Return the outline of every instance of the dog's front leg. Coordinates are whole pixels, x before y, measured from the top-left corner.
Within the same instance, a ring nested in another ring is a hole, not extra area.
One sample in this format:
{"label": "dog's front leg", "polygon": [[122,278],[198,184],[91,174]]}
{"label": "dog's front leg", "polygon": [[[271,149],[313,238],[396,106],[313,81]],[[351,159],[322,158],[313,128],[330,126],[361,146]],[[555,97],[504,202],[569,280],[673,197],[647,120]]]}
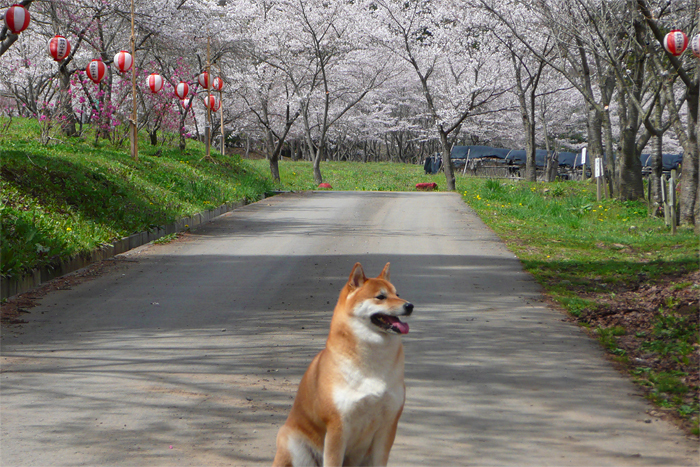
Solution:
{"label": "dog's front leg", "polygon": [[373,440],[370,459],[368,465],[373,466],[386,466],[388,462],[390,451],[394,442],[395,437],[397,430],[398,422],[403,408],[401,408],[395,418],[392,424],[384,427],[378,431]]}
{"label": "dog's front leg", "polygon": [[342,467],[345,455],[346,445],[343,432],[341,427],[328,427],[324,441],[323,466],[326,467]]}

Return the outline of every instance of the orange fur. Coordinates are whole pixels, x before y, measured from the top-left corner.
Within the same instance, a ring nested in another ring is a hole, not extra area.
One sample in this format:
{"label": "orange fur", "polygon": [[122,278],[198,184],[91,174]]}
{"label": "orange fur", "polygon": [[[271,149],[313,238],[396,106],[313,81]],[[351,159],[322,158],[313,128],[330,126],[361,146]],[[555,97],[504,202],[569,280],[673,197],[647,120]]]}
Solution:
{"label": "orange fur", "polygon": [[396,290],[389,280],[389,262],[378,277],[367,279],[360,264],[356,263],[347,282],[341,291],[332,319],[326,346],[312,361],[302,379],[291,411],[277,438],[277,451],[272,466],[289,466],[316,465],[321,466],[386,465],[395,436],[405,397],[403,348],[399,335],[408,333],[408,326],[397,318],[412,314],[413,305],[398,297]]}

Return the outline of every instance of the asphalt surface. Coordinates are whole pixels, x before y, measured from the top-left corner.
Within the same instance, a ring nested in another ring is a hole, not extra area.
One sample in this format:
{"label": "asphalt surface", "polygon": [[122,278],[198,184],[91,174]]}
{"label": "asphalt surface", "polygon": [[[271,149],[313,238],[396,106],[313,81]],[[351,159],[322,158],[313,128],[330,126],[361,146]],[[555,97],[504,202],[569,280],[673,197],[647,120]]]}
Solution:
{"label": "asphalt surface", "polygon": [[275,435],[290,408],[297,384],[311,358],[323,347],[335,301],[355,262],[360,261],[369,275],[377,275],[387,261],[391,262],[391,275],[400,295],[416,305],[405,342],[407,401],[389,463],[395,466],[528,466],[698,466],[697,445],[673,426],[649,414],[651,408],[631,383],[615,371],[595,342],[541,301],[539,286],[522,269],[517,259],[455,194],[322,192],[277,196],[229,213],[178,241],[163,245],[150,245],[124,255],[118,265],[92,281],[48,294],[25,316],[26,325],[3,329],[0,383],[1,466],[149,465],[160,466],[269,465],[274,455]]}

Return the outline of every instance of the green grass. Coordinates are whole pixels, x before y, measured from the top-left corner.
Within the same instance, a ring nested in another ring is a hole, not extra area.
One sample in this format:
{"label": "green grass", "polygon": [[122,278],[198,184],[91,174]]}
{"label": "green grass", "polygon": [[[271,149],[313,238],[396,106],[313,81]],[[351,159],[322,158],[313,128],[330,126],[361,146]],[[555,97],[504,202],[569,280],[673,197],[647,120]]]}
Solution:
{"label": "green grass", "polygon": [[687,358],[694,350],[694,344],[697,344],[699,330],[697,324],[693,323],[690,318],[670,313],[661,313],[656,318],[651,336],[644,336],[648,339],[640,345],[644,350],[664,356],[668,356],[687,364]]}
{"label": "green grass", "polygon": [[624,286],[647,281],[671,274],[680,274],[698,269],[698,238],[690,228],[681,228],[675,236],[670,234],[662,220],[648,217],[645,202],[622,202],[615,200],[596,201],[594,186],[586,183],[563,182],[543,184],[472,180],[463,194],[465,200],[478,212],[482,219],[500,235],[523,262],[526,268],[558,298],[574,296],[583,291],[604,293],[620,285]]}
{"label": "green grass", "polygon": [[618,347],[616,338],[627,334],[623,326],[612,326],[607,328],[597,327],[596,332],[598,335],[598,339],[602,346],[619,359],[617,361],[626,362],[626,353],[624,349]]}
{"label": "green grass", "polygon": [[169,147],[153,147],[144,140],[140,141],[139,161],[130,158],[127,147],[115,147],[102,139],[96,146],[92,138],[68,139],[57,144],[43,145],[38,142],[39,125],[33,120],[15,119],[6,134],[0,140],[0,191],[2,195],[0,210],[2,233],[0,244],[2,259],[1,273],[3,277],[17,277],[36,267],[50,264],[68,256],[89,251],[103,243],[169,223],[186,216],[244,198],[259,199],[263,193],[271,189],[271,184],[254,168],[237,156],[224,157],[212,152],[212,159],[205,159],[203,145],[191,140],[185,153]]}
{"label": "green grass", "polygon": [[[332,190],[349,191],[416,191],[415,184],[422,182],[437,182],[440,191],[444,191],[446,187],[445,177],[441,175],[434,176],[424,175],[422,166],[381,162],[377,163],[337,162],[330,161],[320,163],[324,181],[332,186]],[[301,161],[293,162],[285,160],[279,163],[281,183],[277,185],[277,189],[301,191],[318,189],[313,180],[312,166],[311,162]],[[267,160],[255,160],[250,162],[261,171],[269,172],[269,164]]]}
{"label": "green grass", "polygon": [[659,372],[654,371],[650,368],[640,368],[631,370],[635,381],[639,384],[650,388],[648,399],[660,407],[676,410],[680,416],[691,420],[692,425],[691,432],[697,436],[700,432],[698,432],[698,417],[699,411],[697,401],[691,404],[685,404],[683,396],[688,393],[689,389],[683,381],[683,377],[687,376],[687,373],[677,371]]}

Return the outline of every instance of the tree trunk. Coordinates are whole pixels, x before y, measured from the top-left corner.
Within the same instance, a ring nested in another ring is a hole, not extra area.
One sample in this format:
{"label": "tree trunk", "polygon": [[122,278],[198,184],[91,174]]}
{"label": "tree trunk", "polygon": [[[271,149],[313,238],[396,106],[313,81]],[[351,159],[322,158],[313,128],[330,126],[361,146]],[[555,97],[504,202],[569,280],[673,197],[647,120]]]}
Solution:
{"label": "tree trunk", "polygon": [[641,162],[636,151],[636,130],[628,125],[622,131],[620,138],[619,179],[619,199],[623,200],[636,200],[644,197],[644,194]]}
{"label": "tree trunk", "polygon": [[[602,116],[595,105],[589,104],[587,117],[588,121],[587,130],[588,128],[588,153],[587,157],[590,162],[590,166],[593,167],[596,158],[600,158],[604,156],[603,150],[602,133]],[[613,168],[615,165],[613,162]]]}
{"label": "tree trunk", "polygon": [[180,130],[179,141],[179,149],[182,153],[183,152],[186,150],[186,139],[183,132],[181,131]]}
{"label": "tree trunk", "polygon": [[535,131],[535,127],[525,112],[523,114],[523,122],[526,132],[526,157],[525,180],[532,182],[535,182],[537,178],[536,173],[536,150]]}
{"label": "tree trunk", "polygon": [[[700,172],[698,152],[698,144],[697,139],[693,142],[689,141],[688,146],[690,150],[684,148],[682,164],[682,174],[680,186],[680,223],[685,224],[694,225],[697,230],[700,230],[700,204],[698,201],[700,198],[700,188],[699,184],[700,176]],[[697,123],[690,122],[696,126]]]}
{"label": "tree trunk", "polygon": [[452,162],[450,155],[451,151],[450,145],[448,140],[448,136],[442,128],[443,127],[439,127],[438,129],[442,151],[443,166],[446,179],[447,189],[449,191],[454,191],[456,188],[454,170]]}
{"label": "tree trunk", "polygon": [[279,168],[278,164],[280,151],[275,147],[274,136],[271,130],[268,128],[266,132],[266,139],[265,143],[266,151],[266,155],[269,162],[270,170],[272,178],[275,183],[280,183],[280,177]]}
{"label": "tree trunk", "polygon": [[291,157],[292,161],[296,161],[295,162],[299,160],[299,152],[298,154],[299,147],[298,140],[296,139],[292,139],[290,143],[291,149],[290,147]]}
{"label": "tree trunk", "polygon": [[180,119],[179,124],[179,148],[182,153],[186,150],[186,140],[184,130],[185,132],[185,122],[189,108],[186,108]]}
{"label": "tree trunk", "polygon": [[598,109],[602,130],[602,142],[601,147],[603,151],[601,157],[604,157],[604,172],[608,185],[608,189],[611,197],[617,197],[614,180],[617,172],[617,166],[613,144],[612,127],[609,108],[615,91],[616,80],[614,71],[610,67],[606,67],[599,54],[594,54],[594,57],[598,71],[598,76],[601,101],[601,105]]}
{"label": "tree trunk", "polygon": [[695,87],[687,91],[688,115],[688,128],[686,142],[683,146],[684,150],[682,169],[680,201],[680,223],[694,225],[696,230],[700,231],[700,178],[698,132],[698,109],[700,105],[700,64],[697,64]]}
{"label": "tree trunk", "polygon": [[323,179],[322,174],[320,168],[320,162],[321,162],[323,147],[317,148],[313,157],[313,171],[314,181],[316,185],[323,183]]}
{"label": "tree trunk", "polygon": [[[662,204],[661,183],[662,171],[663,167],[662,160],[662,137],[660,134],[652,138],[651,171],[649,178],[649,214],[652,216],[657,216]],[[662,127],[662,118],[663,108],[660,101],[658,102],[655,109],[654,118],[654,125],[657,130]]]}
{"label": "tree trunk", "polygon": [[278,162],[278,157],[271,157],[269,160],[270,171],[274,182],[276,183],[280,183],[280,176]]}
{"label": "tree trunk", "polygon": [[[634,63],[631,76],[632,86],[628,86],[618,80],[618,92],[620,127],[620,148],[618,186],[619,200],[636,200],[644,197],[643,180],[642,176],[641,163],[637,149],[636,137],[640,126],[640,110],[628,100],[633,99],[641,103],[644,76],[646,65],[646,58],[645,54],[638,54]],[[635,21],[634,25],[637,42],[640,44],[644,43],[644,30],[639,22]]]}
{"label": "tree trunk", "polygon": [[70,96],[70,74],[64,64],[59,67],[59,80],[60,84],[59,99],[59,109],[60,107],[59,116],[62,134],[68,137],[73,137],[77,135],[76,126],[76,121],[72,106],[72,100]]}
{"label": "tree trunk", "polygon": [[602,115],[602,125],[604,136],[605,150],[604,154],[606,163],[605,166],[605,176],[608,183],[608,189],[611,197],[616,197],[618,196],[616,180],[616,174],[618,171],[616,161],[616,154],[613,146],[612,125],[609,110],[605,109]]}

